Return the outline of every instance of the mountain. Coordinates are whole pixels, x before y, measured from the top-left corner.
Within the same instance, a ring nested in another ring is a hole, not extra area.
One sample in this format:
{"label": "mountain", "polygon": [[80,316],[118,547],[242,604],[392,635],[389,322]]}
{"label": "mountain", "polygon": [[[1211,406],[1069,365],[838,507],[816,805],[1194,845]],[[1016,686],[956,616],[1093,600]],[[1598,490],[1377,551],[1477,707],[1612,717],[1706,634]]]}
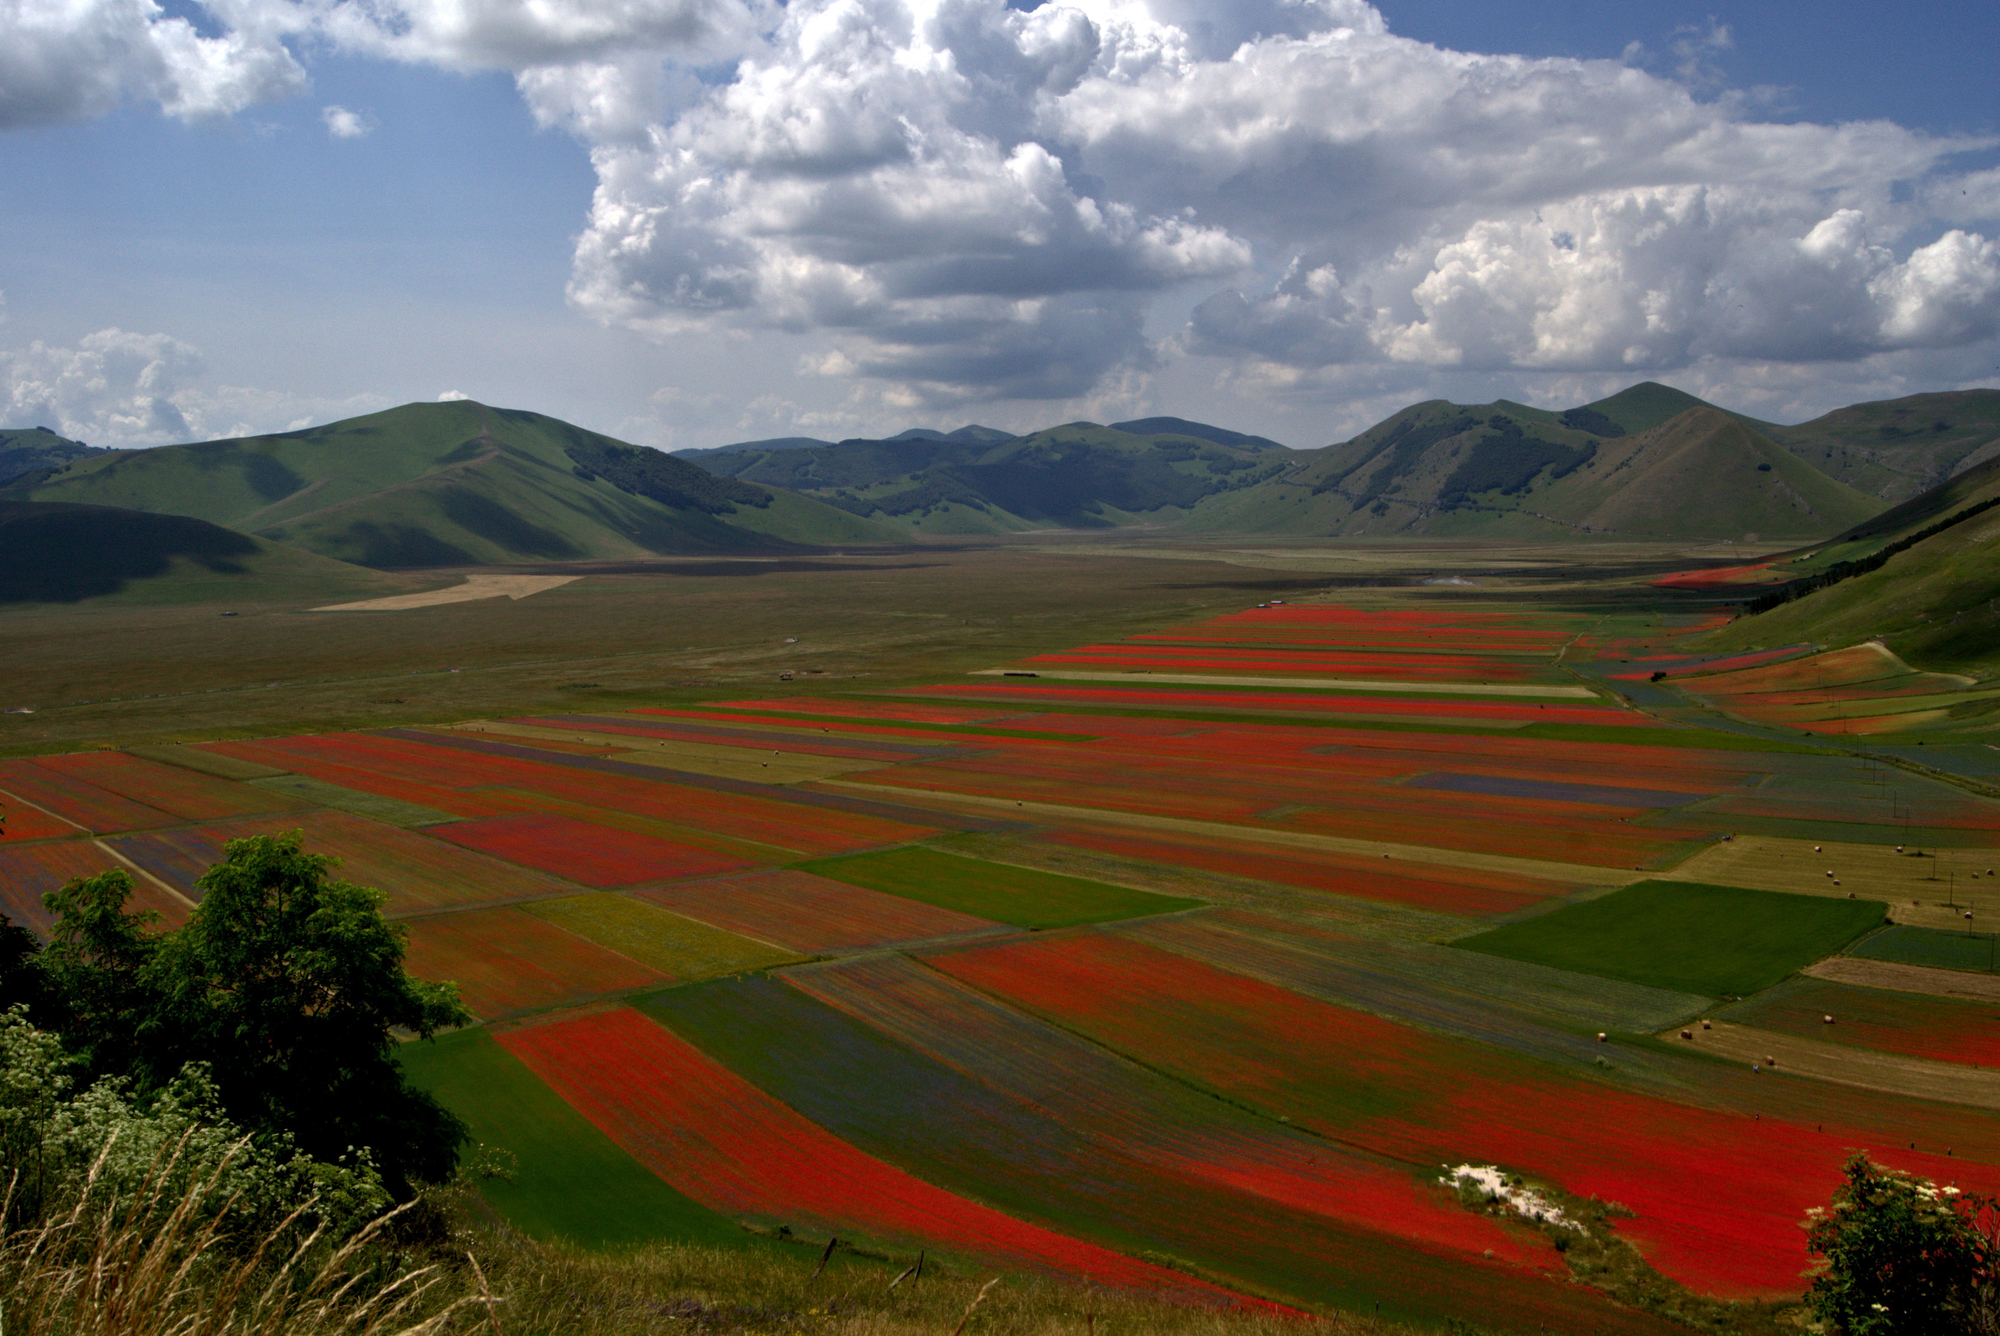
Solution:
{"label": "mountain", "polygon": [[[739,442],[716,447],[687,449],[671,452],[678,458],[690,460],[727,453],[731,454],[792,449],[811,449],[831,446],[839,443],[810,437],[783,437],[755,441]],[[972,423],[949,433],[923,428],[910,429],[890,439],[898,441],[912,439],[981,444],[994,444],[1014,439],[1013,434]]]}
{"label": "mountain", "polygon": [[112,453],[109,449],[89,446],[81,442],[67,439],[43,426],[24,429],[0,429],[0,486],[9,483],[27,473],[45,469],[54,469],[91,456]]}
{"label": "mountain", "polygon": [[1280,443],[1261,436],[1250,435],[1177,417],[1159,416],[1111,424],[1113,430],[1142,436],[1175,435],[1210,441],[1217,444],[1249,449],[1280,450],[1289,448]]}
{"label": "mountain", "polygon": [[190,517],[85,505],[0,501],[0,603],[77,601],[110,597],[130,602],[163,603],[272,597],[343,600],[404,592],[395,577],[290,548]]}
{"label": "mountain", "polygon": [[1203,530],[1335,535],[1539,538],[1591,534],[1649,538],[1818,539],[1868,518],[1882,505],[1814,469],[1758,430],[1761,425],[1664,386],[1646,384],[1585,407],[1558,412],[1505,401],[1471,406],[1436,400],[1408,407],[1350,441],[1294,455],[1278,477],[1251,489],[1205,501],[1189,521]]}
{"label": "mountain", "polygon": [[820,502],[722,478],[658,451],[632,446],[533,412],[492,408],[469,401],[414,404],[299,432],[105,454],[24,476],[2,491],[17,501],[81,503],[188,516],[342,561],[379,569],[782,548],[803,543],[883,541],[895,533]]}
{"label": "mountain", "polygon": [[[1165,511],[1173,521],[1204,499],[1267,481],[1284,470],[1276,443],[1169,418],[1177,429],[1139,434],[1083,421],[999,441],[975,439],[976,427],[945,435],[913,431],[885,440],[848,440],[824,448],[711,453],[695,461],[722,477],[802,492],[855,514],[898,524],[911,532],[942,534],[998,533],[1046,526],[1107,527]],[[1257,446],[1224,443],[1177,428],[1198,428],[1209,435],[1258,442]]]}
{"label": "mountain", "polygon": [[1785,447],[1820,470],[1858,490],[1894,502],[1920,495],[1975,465],[2000,456],[2000,389],[1973,390],[1926,394],[1844,407],[1797,426],[1776,428],[1769,433]]}

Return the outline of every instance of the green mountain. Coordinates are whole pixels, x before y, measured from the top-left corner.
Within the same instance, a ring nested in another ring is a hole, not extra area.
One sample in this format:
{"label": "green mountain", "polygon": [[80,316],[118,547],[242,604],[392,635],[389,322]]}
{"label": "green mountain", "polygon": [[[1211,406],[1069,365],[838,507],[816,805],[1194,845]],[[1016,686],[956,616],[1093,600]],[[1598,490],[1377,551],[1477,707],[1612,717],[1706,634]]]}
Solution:
{"label": "green mountain", "polygon": [[1290,455],[1274,442],[1175,419],[1151,419],[1125,426],[1169,428],[1136,432],[1081,421],[1001,441],[977,439],[975,427],[946,435],[920,431],[885,440],[848,440],[830,446],[713,452],[696,461],[722,478],[796,490],[854,514],[897,524],[908,532],[939,534],[999,533],[1047,526],[1106,527],[1167,511],[1174,519],[1208,498],[1266,482],[1286,470]]}
{"label": "green mountain", "polygon": [[1926,394],[1849,406],[1797,426],[1776,428],[1769,433],[1785,447],[1820,470],[1863,492],[1896,502],[1922,494],[1972,466],[2000,456],[2000,389],[1973,390]]}
{"label": "green mountain", "polygon": [[1666,387],[1648,383],[1586,407],[1559,412],[1502,401],[1480,406],[1431,401],[1407,408],[1350,441],[1295,455],[1279,476],[1244,491],[1203,500],[1189,521],[1207,530],[1335,535],[1542,538],[1595,534],[1642,538],[1817,539],[1863,521],[1882,504],[1826,476],[1773,441],[1758,424]]}
{"label": "green mountain", "polygon": [[274,598],[337,601],[406,592],[398,578],[264,540],[191,517],[84,505],[0,501],[0,603],[71,602],[92,599],[151,604]]}
{"label": "green mountain", "polygon": [[540,414],[461,402],[414,404],[305,431],[98,455],[18,479],[3,494],[23,501],[80,503],[192,517],[345,562],[382,569],[783,548],[804,543],[882,541],[895,533],[817,501],[719,477],[658,451],[631,446]]}
{"label": "green mountain", "polygon": [[86,457],[111,453],[108,449],[90,446],[61,436],[45,427],[39,426],[25,429],[0,429],[0,486],[29,473],[57,468]]}

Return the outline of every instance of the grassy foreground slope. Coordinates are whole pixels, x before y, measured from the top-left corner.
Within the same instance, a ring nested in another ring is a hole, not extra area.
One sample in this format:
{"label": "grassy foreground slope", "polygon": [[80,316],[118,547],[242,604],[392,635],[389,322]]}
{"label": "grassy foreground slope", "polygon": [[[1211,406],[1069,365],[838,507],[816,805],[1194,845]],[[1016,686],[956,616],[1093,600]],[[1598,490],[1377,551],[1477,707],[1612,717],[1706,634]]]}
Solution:
{"label": "grassy foreground slope", "polygon": [[0,501],[0,603],[73,603],[88,599],[127,604],[197,603],[214,599],[356,599],[406,592],[404,580],[241,533],[199,519],[98,506]]}
{"label": "grassy foreground slope", "polygon": [[767,549],[797,542],[879,540],[889,535],[867,521],[797,497],[782,503],[766,488],[722,480],[662,453],[630,446],[542,415],[461,402],[410,405],[299,432],[96,456],[28,475],[6,489],[15,500],[77,502],[190,516],[357,564],[387,568],[600,558],[637,558],[663,553]]}

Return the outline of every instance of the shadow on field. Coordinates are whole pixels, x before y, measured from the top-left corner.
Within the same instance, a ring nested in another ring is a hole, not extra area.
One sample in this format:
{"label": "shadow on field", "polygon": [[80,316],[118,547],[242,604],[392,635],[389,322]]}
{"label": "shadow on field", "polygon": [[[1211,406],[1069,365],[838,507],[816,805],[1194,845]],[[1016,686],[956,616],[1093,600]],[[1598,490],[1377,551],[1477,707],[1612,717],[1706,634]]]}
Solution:
{"label": "shadow on field", "polygon": [[132,581],[166,574],[177,558],[191,560],[218,574],[242,574],[248,569],[240,559],[256,556],[260,546],[249,536],[194,518],[87,505],[0,502],[0,602],[70,603],[123,590]]}

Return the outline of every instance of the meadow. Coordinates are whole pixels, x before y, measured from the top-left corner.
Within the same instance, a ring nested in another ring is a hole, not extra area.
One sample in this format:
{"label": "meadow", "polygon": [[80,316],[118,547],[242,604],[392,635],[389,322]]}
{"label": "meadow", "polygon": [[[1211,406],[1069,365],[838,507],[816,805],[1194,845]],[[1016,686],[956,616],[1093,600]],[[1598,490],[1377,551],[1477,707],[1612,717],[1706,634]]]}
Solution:
{"label": "meadow", "polygon": [[[1313,550],[1169,546],[1135,555],[1130,536],[1099,552],[1087,540],[857,556],[747,574],[610,570],[521,602],[382,613],[342,677],[316,620],[280,607],[243,620],[262,639],[225,665],[234,618],[189,663],[172,660],[183,610],[125,609],[126,628],[158,627],[159,695],[106,611],[43,612],[7,629],[41,691],[59,622],[109,654],[48,710],[0,717],[0,911],[46,935],[45,892],[112,866],[133,873],[137,906],[178,922],[227,839],[288,828],[386,896],[417,975],[457,981],[478,1025],[408,1049],[404,1064],[514,1167],[481,1188],[487,1209],[526,1236],[609,1251],[669,1240],[779,1257],[835,1237],[899,1270],[923,1252],[959,1276],[988,1268],[1244,1313],[1352,1313],[1504,1331],[1788,1331],[1807,1263],[1798,1221],[1831,1192],[1851,1151],[1974,1189],[2000,1189],[2000,1121],[1991,1107],[1913,1094],[1893,1064],[1992,1066],[1991,1005],[1953,992],[1892,991],[1803,972],[1890,961],[1915,980],[1985,977],[1992,938],[1953,929],[1963,911],[2000,918],[1985,867],[2000,812],[1968,731],[1916,748],[1816,726],[1841,700],[1925,699],[1938,683],[1873,657],[1703,651],[1731,580],[1671,579],[1687,557],[1666,551],[1487,572],[1490,551],[1407,550],[1409,567],[1336,588]],[[1573,1225],[1531,1219],[1443,1182],[1459,1164],[1494,1165],[1561,1202]],[[1711,1019],[1748,1043],[1824,1042],[1835,1065],[1812,1077],[1679,1040]]]}

